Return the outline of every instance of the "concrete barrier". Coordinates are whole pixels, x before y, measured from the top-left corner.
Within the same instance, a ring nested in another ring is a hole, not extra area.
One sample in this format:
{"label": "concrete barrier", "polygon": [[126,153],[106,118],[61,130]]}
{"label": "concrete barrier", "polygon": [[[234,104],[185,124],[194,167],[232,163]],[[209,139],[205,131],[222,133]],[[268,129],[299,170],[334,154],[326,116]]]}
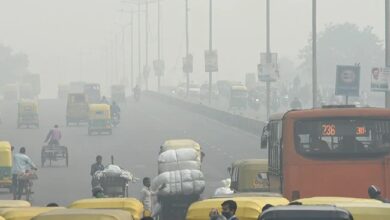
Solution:
{"label": "concrete barrier", "polygon": [[253,119],[248,118],[238,115],[231,114],[231,113],[212,108],[201,104],[192,103],[178,98],[163,94],[155,92],[150,91],[146,91],[142,94],[158,101],[159,101],[176,106],[180,108],[185,109],[192,112],[200,114],[225,124],[245,131],[256,135],[260,137],[262,129],[265,124],[264,122]]}

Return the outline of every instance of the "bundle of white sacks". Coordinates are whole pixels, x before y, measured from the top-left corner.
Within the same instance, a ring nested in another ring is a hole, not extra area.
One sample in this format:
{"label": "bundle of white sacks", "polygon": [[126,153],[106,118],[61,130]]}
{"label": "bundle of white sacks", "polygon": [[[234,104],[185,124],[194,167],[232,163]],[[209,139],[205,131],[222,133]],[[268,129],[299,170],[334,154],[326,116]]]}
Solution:
{"label": "bundle of white sacks", "polygon": [[164,152],[159,155],[158,161],[158,165],[159,175],[153,180],[152,185],[152,190],[158,190],[158,188],[164,184],[167,186],[158,192],[161,195],[183,195],[200,194],[204,191],[205,187],[205,183],[204,176],[200,169],[201,169],[201,164],[199,160],[198,153],[193,149],[188,148],[184,149],[170,150]]}

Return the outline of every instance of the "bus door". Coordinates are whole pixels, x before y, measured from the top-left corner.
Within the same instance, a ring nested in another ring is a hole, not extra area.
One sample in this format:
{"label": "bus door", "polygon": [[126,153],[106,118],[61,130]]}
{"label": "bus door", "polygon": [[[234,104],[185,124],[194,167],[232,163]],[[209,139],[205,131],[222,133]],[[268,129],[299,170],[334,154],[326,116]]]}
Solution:
{"label": "bus door", "polygon": [[282,178],[281,153],[282,145],[281,147],[282,133],[282,120],[276,120],[274,121],[270,121],[263,131],[262,139],[267,141],[266,142],[262,141],[262,148],[266,148],[268,145],[268,175],[270,188],[270,192],[275,192],[280,193],[283,191],[282,186]]}

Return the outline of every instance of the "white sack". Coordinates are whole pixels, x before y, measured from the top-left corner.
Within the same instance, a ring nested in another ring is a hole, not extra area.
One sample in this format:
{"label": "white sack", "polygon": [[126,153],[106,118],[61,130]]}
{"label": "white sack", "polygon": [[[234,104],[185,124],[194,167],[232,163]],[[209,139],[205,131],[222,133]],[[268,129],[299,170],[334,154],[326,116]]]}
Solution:
{"label": "white sack", "polygon": [[152,182],[152,190],[157,190],[161,185],[166,184],[166,187],[162,189],[159,193],[161,195],[183,195],[200,194],[204,191],[205,187],[205,182],[204,177],[202,172],[198,170],[181,170],[179,171],[165,172],[156,177]]}

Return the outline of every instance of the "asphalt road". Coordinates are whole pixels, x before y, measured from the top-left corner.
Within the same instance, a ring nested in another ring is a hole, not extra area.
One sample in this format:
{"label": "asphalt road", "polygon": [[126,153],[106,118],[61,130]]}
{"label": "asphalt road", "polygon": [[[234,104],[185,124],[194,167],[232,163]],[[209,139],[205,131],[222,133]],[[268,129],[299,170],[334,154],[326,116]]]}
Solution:
{"label": "asphalt road", "polygon": [[[35,181],[33,186],[34,194],[32,204],[37,205],[44,205],[50,202],[56,202],[62,205],[67,205],[73,201],[78,199],[91,197],[90,183],[91,179],[89,174],[90,166],[95,160],[96,155],[102,155],[104,164],[109,163],[111,154],[115,159],[115,164],[129,170],[141,179],[146,176],[154,177],[157,173],[157,158],[160,145],[167,139],[190,138],[200,143],[206,155],[202,168],[206,178],[207,184],[203,197],[208,198],[220,184],[220,180],[228,177],[226,169],[234,160],[249,158],[266,158],[266,152],[259,149],[259,137],[253,135],[197,114],[193,113],[144,97],[139,103],[135,103],[131,100],[121,105],[122,111],[122,120],[120,125],[113,130],[113,135],[95,136],[88,136],[86,126],[76,127],[65,127],[65,102],[57,100],[40,100],[39,105],[40,129],[16,129],[17,106],[16,102],[0,102],[0,110],[3,123],[0,126],[0,140],[10,141],[18,151],[21,146],[27,147],[27,152],[36,164],[40,167],[40,151],[45,137],[50,128],[55,124],[59,124],[62,130],[63,136],[62,144],[69,148],[70,158],[70,166],[66,168],[63,161],[58,161],[51,168],[39,168],[38,173],[39,179]],[[142,183],[141,181],[130,185],[130,197],[138,197]],[[0,195],[0,199],[8,199],[12,196],[4,190]]]}

